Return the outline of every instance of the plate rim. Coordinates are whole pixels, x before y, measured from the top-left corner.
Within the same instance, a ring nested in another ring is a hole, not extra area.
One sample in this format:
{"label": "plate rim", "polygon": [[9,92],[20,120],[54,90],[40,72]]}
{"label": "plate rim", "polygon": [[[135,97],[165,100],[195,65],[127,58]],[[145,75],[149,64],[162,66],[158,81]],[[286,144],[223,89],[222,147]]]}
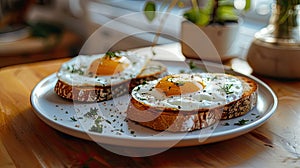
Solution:
{"label": "plate rim", "polygon": [[[268,107],[269,111],[264,113],[262,117],[248,124],[231,129],[219,132],[213,132],[207,137],[202,137],[207,139],[203,142],[198,142],[188,143],[199,139],[199,135],[187,135],[187,134],[183,137],[178,138],[172,137],[158,137],[152,136],[146,137],[142,137],[107,135],[92,132],[88,132],[88,133],[84,130],[77,128],[70,127],[58,122],[53,121],[49,118],[42,112],[40,112],[35,102],[35,97],[34,93],[37,92],[38,88],[42,85],[50,80],[57,80],[56,73],[49,75],[36,84],[32,91],[30,95],[30,102],[34,112],[41,120],[49,126],[59,131],[69,135],[87,140],[95,141],[95,139],[90,137],[102,138],[101,142],[96,141],[97,143],[101,143],[113,145],[120,145],[111,139],[119,141],[126,140],[137,142],[136,144],[132,145],[133,144],[122,145],[120,146],[143,147],[165,147],[164,143],[172,141],[179,141],[172,147],[180,147],[189,146],[202,145],[210,143],[217,142],[233,138],[247,133],[255,129],[265,123],[275,112],[277,108],[278,104],[278,99],[276,95],[272,89],[264,82],[256,77],[252,75],[246,75],[235,71],[223,65],[224,67],[224,71],[238,75],[241,75],[252,79],[258,83],[259,87],[258,94],[262,86],[272,98],[273,103]],[[220,64],[214,63],[209,63],[209,66],[213,66],[219,68]],[[186,62],[184,61],[167,61],[163,60],[162,63],[166,62],[170,63],[175,62]],[[226,135],[227,137],[222,139],[221,137]],[[147,142],[152,142],[148,145]],[[146,143],[146,145],[143,144]]]}

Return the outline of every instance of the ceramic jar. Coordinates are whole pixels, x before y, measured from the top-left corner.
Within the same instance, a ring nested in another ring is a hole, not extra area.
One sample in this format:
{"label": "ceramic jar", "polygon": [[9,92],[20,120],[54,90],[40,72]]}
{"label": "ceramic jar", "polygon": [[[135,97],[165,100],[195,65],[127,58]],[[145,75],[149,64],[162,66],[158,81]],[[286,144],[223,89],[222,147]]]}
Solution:
{"label": "ceramic jar", "polygon": [[239,29],[239,23],[230,23],[225,25],[215,24],[216,25],[199,26],[187,21],[183,21],[181,27],[181,39],[182,53],[188,58],[192,58],[205,60],[217,62],[215,61],[222,61],[227,59],[231,57],[232,51],[234,47],[236,39]]}

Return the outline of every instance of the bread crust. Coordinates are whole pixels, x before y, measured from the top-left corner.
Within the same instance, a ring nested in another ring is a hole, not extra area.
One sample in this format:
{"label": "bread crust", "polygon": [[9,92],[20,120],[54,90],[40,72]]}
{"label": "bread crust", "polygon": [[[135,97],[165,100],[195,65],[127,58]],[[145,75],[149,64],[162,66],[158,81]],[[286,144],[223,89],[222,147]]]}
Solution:
{"label": "bread crust", "polygon": [[142,125],[152,128],[152,129],[161,131],[165,130],[173,132],[186,131],[190,131],[207,127],[213,124],[218,120],[220,120],[222,114],[220,107],[212,109],[200,109],[197,111],[181,111],[174,109],[173,110],[169,109],[163,109],[153,108],[145,105],[139,102],[134,99],[131,99],[127,112],[127,117],[131,120],[135,121]]}
{"label": "bread crust", "polygon": [[121,83],[115,85],[107,86],[73,86],[69,84],[58,79],[54,88],[54,90],[57,94],[59,96],[63,98],[75,101],[86,102],[99,102],[109,100],[113,98],[114,97],[118,97],[127,93],[130,93],[132,89],[136,86],[145,82],[146,81],[154,80],[159,78],[163,76],[166,72],[166,67],[159,63],[154,61],[151,62],[153,63],[149,63],[151,68],[151,66],[159,66],[160,70],[150,74],[148,73],[143,73],[144,71],[139,75],[135,78],[129,81],[125,81]]}
{"label": "bread crust", "polygon": [[254,81],[248,78],[239,76],[240,79],[245,82],[245,84],[249,86],[248,90],[244,91],[243,95],[237,100],[231,102],[225,105],[212,108],[204,108],[192,111],[185,111],[176,109],[168,108],[163,109],[152,107],[137,101],[133,97],[131,100],[127,110],[127,118],[136,122],[142,125],[152,128],[152,129],[161,131],[165,130],[173,132],[193,131],[194,130],[204,128],[212,125],[221,119],[223,120],[238,117],[244,115],[256,106],[258,86]]}

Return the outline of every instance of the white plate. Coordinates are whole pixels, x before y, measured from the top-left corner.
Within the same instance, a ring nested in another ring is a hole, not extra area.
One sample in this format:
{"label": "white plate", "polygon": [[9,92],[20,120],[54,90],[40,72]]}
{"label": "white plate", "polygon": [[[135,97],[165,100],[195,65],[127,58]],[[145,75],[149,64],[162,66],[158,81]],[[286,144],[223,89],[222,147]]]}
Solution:
{"label": "white plate", "polygon": [[[126,119],[126,109],[130,96],[126,95],[109,101],[96,103],[76,103],[60,98],[53,90],[55,84],[57,80],[56,75],[52,74],[41,81],[33,90],[31,96],[31,104],[37,116],[50,126],[60,131],[73,136],[97,142],[101,144],[105,144],[132,147],[173,147],[199,145],[225,140],[244,134],[260,126],[275,112],[277,105],[277,99],[273,91],[264,83],[260,80],[252,76],[247,76],[257,82],[259,86],[257,107],[245,115],[234,119],[227,120],[223,120],[210,127],[204,129],[186,133],[179,133],[159,132],[146,128]],[[167,66],[170,73],[176,73],[189,70],[189,63],[180,62],[162,61]],[[219,65],[213,64],[205,64],[195,61],[193,64],[197,65],[196,71],[202,71],[209,70],[209,72],[222,70]],[[87,117],[87,113],[94,108],[98,109],[97,116],[91,117]],[[91,131],[92,126],[102,127],[102,132],[99,128],[97,132]],[[239,75],[243,75],[226,68],[225,72]],[[242,120],[249,120],[243,125],[235,125]],[[98,117],[99,120],[98,124],[94,119]]]}

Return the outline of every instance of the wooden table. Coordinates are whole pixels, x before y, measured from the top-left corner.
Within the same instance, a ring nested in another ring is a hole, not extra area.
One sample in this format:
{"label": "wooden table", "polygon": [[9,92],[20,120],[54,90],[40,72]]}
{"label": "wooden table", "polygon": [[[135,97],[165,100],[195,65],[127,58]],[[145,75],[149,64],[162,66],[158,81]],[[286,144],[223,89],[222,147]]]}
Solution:
{"label": "wooden table", "polygon": [[[0,156],[0,167],[81,167],[85,166],[94,167],[299,167],[300,163],[300,81],[285,81],[259,77],[264,81],[274,90],[279,99],[279,106],[274,115],[262,126],[248,133],[233,139],[211,144],[178,148],[172,148],[162,153],[147,157],[128,157],[119,155],[104,149],[94,142],[73,137],[57,131],[40,120],[33,112],[30,102],[30,94],[34,86],[43,78],[57,71],[61,64],[69,59],[60,59],[49,61],[13,66],[0,69]],[[236,62],[232,62],[233,67]]]}

